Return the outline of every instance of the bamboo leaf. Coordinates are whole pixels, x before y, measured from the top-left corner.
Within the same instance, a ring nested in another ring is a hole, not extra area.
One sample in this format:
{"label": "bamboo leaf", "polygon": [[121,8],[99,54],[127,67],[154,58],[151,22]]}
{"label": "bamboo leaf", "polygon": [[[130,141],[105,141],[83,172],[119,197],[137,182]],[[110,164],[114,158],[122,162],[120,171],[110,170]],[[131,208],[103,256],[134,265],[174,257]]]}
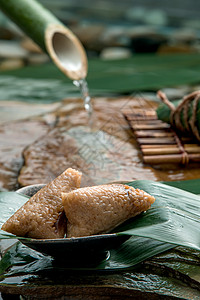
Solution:
{"label": "bamboo leaf", "polygon": [[[193,194],[162,183],[144,180],[130,182],[128,184],[144,190],[154,196],[156,200],[151,209],[141,215],[137,218],[133,218],[129,222],[124,224],[117,229],[118,234],[125,234],[150,238],[164,242],[194,248],[192,249],[200,250],[200,238],[199,236],[200,220],[199,196]],[[23,204],[27,201],[27,198],[14,192],[2,192],[0,195],[0,204],[2,207],[0,217],[0,225],[7,219]],[[14,236],[1,231],[1,238],[13,238]],[[12,205],[14,199],[14,207]]]}
{"label": "bamboo leaf", "polygon": [[[76,267],[68,266],[68,264],[56,265],[53,259],[49,256],[45,256],[29,248],[18,242],[7,251],[0,262],[0,274],[5,273],[9,269],[6,275],[7,277],[19,274],[22,275],[32,273],[39,273],[40,271],[49,270],[53,272],[57,270],[62,271],[71,269],[76,270],[118,270],[131,269],[131,268],[154,255],[158,254],[173,248],[174,246],[170,244],[165,243],[145,238],[136,237],[132,237],[118,248],[110,250],[110,259],[97,264],[90,267],[85,267],[85,262],[84,262],[84,267],[80,265],[81,266]],[[88,266],[90,263],[88,260]]]}
{"label": "bamboo leaf", "polygon": [[14,212],[22,206],[28,199],[28,197],[15,192],[0,192],[0,205],[1,209],[0,214],[0,225],[2,225],[10,216],[14,214]]}
{"label": "bamboo leaf", "polygon": [[200,194],[200,180],[199,178],[197,179],[189,180],[185,180],[175,181],[161,182],[163,183],[170,186],[174,187],[190,192],[194,194]]}
{"label": "bamboo leaf", "polygon": [[197,74],[200,69],[200,59],[197,54],[191,55],[154,55],[150,54],[144,55],[139,54],[128,59],[111,61],[91,60],[89,62],[89,69],[88,82],[91,89],[101,89],[108,92],[131,92],[140,90],[156,90],[168,86],[173,86],[182,84],[197,83]]}
{"label": "bamboo leaf", "polygon": [[170,249],[174,248],[174,245],[167,243],[147,238],[144,238],[136,236],[132,237],[120,246],[119,248],[113,249],[110,251],[111,257],[109,264],[105,261],[97,267],[98,269],[102,268],[107,269],[128,269],[132,268],[136,265],[156,255],[166,251]]}
{"label": "bamboo leaf", "polygon": [[166,242],[178,245],[185,246],[198,250],[200,250],[200,237],[199,233],[200,227],[200,206],[199,208],[200,197],[191,193],[157,182],[149,181],[136,181],[128,184],[144,190],[154,196],[156,200],[150,209],[140,217],[131,220],[131,222],[121,227],[120,228],[120,234],[127,234],[146,237]]}
{"label": "bamboo leaf", "polygon": [[[181,135],[183,135],[192,136],[198,140],[199,140],[200,124],[200,104],[198,100],[197,107],[195,108],[195,104],[196,95],[192,94],[188,94],[190,95],[185,95],[184,99],[180,100],[173,101],[173,104],[175,108],[176,108],[183,103],[181,110],[177,111],[175,110],[176,113],[173,112],[174,116],[177,116],[171,118],[172,112],[169,107],[166,103],[161,103],[156,110],[157,115],[159,119],[170,124],[180,133],[181,130]],[[195,119],[195,126],[197,130],[197,131],[192,129],[192,121],[194,117]],[[176,121],[177,117],[178,115],[179,122]],[[190,98],[189,102],[186,100]],[[193,95],[192,97],[191,99],[191,95]]]}
{"label": "bamboo leaf", "polygon": [[[199,250],[199,197],[191,193],[158,182],[144,181],[136,181],[129,184],[137,188],[142,188],[156,197],[156,200],[151,209],[144,214],[121,227],[121,234],[131,234],[133,236],[119,247],[110,251],[111,256],[110,259],[90,268],[79,268],[86,270],[117,270],[130,269],[139,263],[149,258],[172,248],[176,245],[184,245]],[[0,273],[6,272],[7,268],[10,267],[9,271],[6,276],[10,276],[18,274],[24,274],[33,273],[48,269],[53,271],[57,268],[50,257],[46,257],[38,253],[19,243],[18,243],[8,250],[0,262]],[[14,192],[4,192],[0,194],[0,204],[3,209],[0,213],[0,218],[1,224],[12,212],[5,212],[13,202],[16,210],[27,201],[27,198]],[[194,191],[199,192],[196,188],[199,184],[199,180],[185,182],[177,182],[177,186],[183,186]],[[172,184],[176,185],[176,181]],[[69,269],[67,265],[65,269]],[[170,243],[165,242],[170,240]]]}
{"label": "bamboo leaf", "polygon": [[[89,71],[87,79],[92,96],[102,95],[103,94],[130,93],[147,90],[155,90],[169,86],[174,86],[186,84],[197,83],[200,70],[200,58],[198,54],[164,55],[142,54],[144,55],[135,55],[129,59],[119,60],[105,61],[98,59],[89,59]],[[17,70],[5,71],[0,74],[1,92],[1,96],[3,100],[13,98],[19,100],[59,101],[67,96],[80,96],[79,91],[73,86],[72,82],[61,73],[52,63],[40,66],[30,66]]]}
{"label": "bamboo leaf", "polygon": [[[15,192],[0,192],[0,228],[4,222],[20,208],[28,199],[26,196],[19,194]],[[13,235],[4,231],[0,230],[0,239],[11,238],[15,238],[16,240],[16,236]]]}
{"label": "bamboo leaf", "polygon": [[[12,246],[6,253],[3,257],[0,262],[0,274],[2,274],[9,268],[13,266],[15,266],[14,270],[10,269],[7,275],[9,276],[12,275],[16,274],[21,273],[22,268],[24,273],[24,274],[28,272],[29,273],[36,271],[40,269],[44,269],[44,264],[42,263],[44,259],[46,262],[45,256],[29,248],[22,245],[22,244],[18,242]],[[40,266],[38,266],[38,261],[40,264]]]}

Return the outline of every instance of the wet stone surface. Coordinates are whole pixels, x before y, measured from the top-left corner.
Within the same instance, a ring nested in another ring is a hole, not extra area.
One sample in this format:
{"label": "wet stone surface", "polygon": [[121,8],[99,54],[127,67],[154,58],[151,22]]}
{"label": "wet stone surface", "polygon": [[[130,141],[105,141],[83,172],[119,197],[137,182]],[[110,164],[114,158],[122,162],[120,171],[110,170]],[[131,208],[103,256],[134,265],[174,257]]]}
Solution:
{"label": "wet stone surface", "polygon": [[[23,295],[25,299],[59,299],[63,299],[64,296],[74,299],[133,299],[173,299],[198,300],[200,291],[198,279],[193,279],[189,270],[189,266],[193,268],[197,275],[199,268],[199,257],[197,252],[178,247],[176,250],[171,250],[141,264],[132,270],[107,272],[99,272],[94,270],[89,272],[72,270],[70,271],[62,266],[53,262],[53,266],[48,260],[48,256],[41,261],[35,262],[32,267],[32,272],[27,273],[26,268],[17,271],[16,267],[12,266],[6,276],[1,278],[0,287],[0,292]],[[188,273],[184,269],[185,264],[188,268]],[[43,268],[40,267],[42,262]]]}
{"label": "wet stone surface", "polygon": [[7,124],[1,125],[0,134],[0,191],[9,190],[16,190],[18,187],[18,183],[17,179],[19,171],[23,165],[23,154],[22,156],[23,151],[31,142],[47,132],[48,126],[42,121],[38,121],[35,120],[27,122],[25,121],[20,121]]}
{"label": "wet stone surface", "polygon": [[[26,109],[22,110],[25,117],[12,122],[9,117],[9,123],[3,122],[0,133],[1,169],[0,178],[1,190],[15,190],[19,185],[24,186],[37,183],[46,183],[53,179],[68,167],[73,167],[83,172],[83,178],[82,185],[89,185],[120,181],[129,181],[142,179],[155,180],[176,180],[193,179],[199,177],[199,171],[198,166],[190,166],[186,168],[177,165],[169,166],[151,166],[143,164],[141,155],[137,144],[122,114],[123,110],[130,110],[143,105],[150,105],[144,100],[124,97],[115,99],[107,98],[98,98],[94,99],[94,107],[93,126],[91,130],[88,126],[88,118],[86,113],[83,108],[83,103],[81,99],[67,99],[58,105],[47,105],[48,109],[45,111],[43,106],[34,106],[36,115],[31,116]],[[14,104],[13,109],[20,106]],[[37,115],[37,109],[42,113]],[[30,116],[26,120],[26,116]]]}
{"label": "wet stone surface", "polygon": [[[21,185],[26,185],[34,183],[45,183],[51,180],[68,167],[73,167],[82,171],[84,175],[82,185],[88,185],[104,183],[114,181],[129,180],[134,178],[141,179],[143,178],[142,164],[138,156],[138,152],[135,148],[133,139],[129,131],[128,126],[123,117],[121,109],[127,100],[122,99],[118,103],[110,99],[111,102],[108,108],[108,99],[95,99],[95,114],[93,117],[94,128],[90,129],[87,125],[88,121],[87,115],[82,106],[82,101],[78,99],[70,104],[70,100],[63,101],[63,105],[57,112],[57,122],[56,127],[51,130],[43,137],[25,149],[24,154],[25,163],[19,175],[19,181]],[[146,174],[146,178],[154,178],[153,174],[147,170]],[[105,107],[107,112],[104,112]],[[129,171],[127,174],[127,167]]]}
{"label": "wet stone surface", "polygon": [[[131,110],[135,108],[148,106],[150,102],[139,99],[127,97],[122,97],[117,99],[103,98],[93,99],[95,115],[93,117],[93,126],[89,129],[87,115],[83,108],[83,103],[81,99],[67,99],[55,107],[50,105],[45,111],[43,106],[34,106],[35,114],[31,115],[27,109],[21,110],[21,116],[14,121],[8,116],[9,122],[2,122],[0,133],[0,190],[15,190],[19,185],[25,185],[48,182],[58,175],[67,167],[79,168],[83,173],[83,180],[82,185],[88,185],[104,183],[112,181],[127,181],[137,179],[170,180],[197,178],[200,170],[191,167],[186,169],[180,167],[168,170],[143,165],[137,145],[122,114],[123,110]],[[1,279],[0,293],[21,294],[26,299],[48,298],[61,299],[64,295],[75,299],[111,299],[115,297],[121,299],[163,299],[192,299],[197,300],[199,296],[199,253],[179,247],[176,251],[172,250],[147,261],[134,270],[125,272],[99,273],[95,272],[89,273],[71,272],[47,267],[39,272],[27,273],[23,265],[19,275],[12,275],[12,271],[16,272],[16,267],[10,268],[11,274]],[[14,111],[20,105],[13,102],[9,102],[9,106]],[[0,242],[0,252],[4,250]],[[4,115],[2,109],[0,115]]]}

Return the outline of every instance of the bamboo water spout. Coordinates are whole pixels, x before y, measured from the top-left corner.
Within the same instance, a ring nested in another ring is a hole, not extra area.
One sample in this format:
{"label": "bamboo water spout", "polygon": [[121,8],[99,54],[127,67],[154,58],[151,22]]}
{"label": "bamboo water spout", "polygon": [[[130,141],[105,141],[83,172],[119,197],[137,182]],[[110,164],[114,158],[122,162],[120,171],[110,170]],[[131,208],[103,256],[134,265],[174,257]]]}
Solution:
{"label": "bamboo water spout", "polygon": [[11,19],[34,41],[46,52],[47,52],[53,61],[62,72],[72,80],[77,80],[84,79],[87,74],[87,57],[84,49],[78,38],[55,17],[54,15],[35,0],[0,0],[0,9]]}

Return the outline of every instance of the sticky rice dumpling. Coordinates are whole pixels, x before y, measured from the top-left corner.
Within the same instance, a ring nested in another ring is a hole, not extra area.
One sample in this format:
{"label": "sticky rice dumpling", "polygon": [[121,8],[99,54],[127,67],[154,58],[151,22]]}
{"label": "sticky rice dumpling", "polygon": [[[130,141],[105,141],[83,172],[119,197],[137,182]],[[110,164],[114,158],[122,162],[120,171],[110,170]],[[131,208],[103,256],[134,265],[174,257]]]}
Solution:
{"label": "sticky rice dumpling", "polygon": [[144,211],[148,210],[155,200],[154,197],[141,190],[122,184],[112,184],[110,185],[103,185],[90,187],[86,187],[75,190],[68,193],[62,193],[62,201],[67,219],[68,219],[67,226],[67,237],[77,237],[93,235],[108,232],[128,219],[137,215]]}
{"label": "sticky rice dumpling", "polygon": [[16,235],[18,236],[27,237],[47,239],[56,238],[63,238],[65,234],[66,230],[66,218],[64,214],[61,196],[61,192],[67,193],[71,191],[80,187],[81,179],[81,173],[76,170],[69,168],[59,176],[40,190],[31,198],[13,215],[4,223],[1,229]]}

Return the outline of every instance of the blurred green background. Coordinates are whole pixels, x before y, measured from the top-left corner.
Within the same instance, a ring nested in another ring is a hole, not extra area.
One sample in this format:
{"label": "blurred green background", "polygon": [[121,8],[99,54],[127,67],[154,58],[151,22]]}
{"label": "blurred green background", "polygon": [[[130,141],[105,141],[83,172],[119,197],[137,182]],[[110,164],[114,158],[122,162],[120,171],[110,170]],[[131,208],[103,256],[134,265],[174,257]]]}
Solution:
{"label": "blurred green background", "polygon": [[[165,89],[171,99],[179,97],[192,90],[199,89],[200,51],[200,24],[199,19],[200,1],[167,1],[139,0],[135,1],[125,0],[121,1],[111,0],[106,1],[76,0],[40,0],[40,2],[50,10],[79,37],[86,50],[89,62],[89,73],[87,78],[92,96],[132,94],[140,92],[148,94],[150,98],[155,98],[156,89]],[[50,102],[73,96],[79,96],[79,92],[69,79],[65,77],[51,62],[47,55],[41,52],[39,48],[33,43],[6,17],[1,12],[0,17],[0,83],[1,89],[0,100],[46,101]]]}

